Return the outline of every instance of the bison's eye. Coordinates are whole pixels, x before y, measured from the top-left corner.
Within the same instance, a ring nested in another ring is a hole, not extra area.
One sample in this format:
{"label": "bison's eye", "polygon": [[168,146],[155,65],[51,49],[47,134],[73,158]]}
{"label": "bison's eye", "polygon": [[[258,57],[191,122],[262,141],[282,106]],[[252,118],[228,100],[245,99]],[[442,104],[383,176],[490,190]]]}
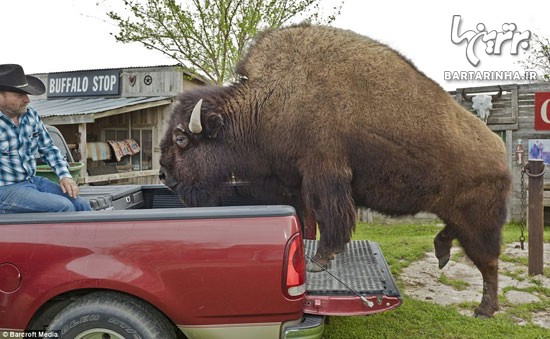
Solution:
{"label": "bison's eye", "polygon": [[188,136],[182,133],[176,133],[173,138],[173,139],[177,146],[183,149],[187,147],[189,143],[189,139]]}

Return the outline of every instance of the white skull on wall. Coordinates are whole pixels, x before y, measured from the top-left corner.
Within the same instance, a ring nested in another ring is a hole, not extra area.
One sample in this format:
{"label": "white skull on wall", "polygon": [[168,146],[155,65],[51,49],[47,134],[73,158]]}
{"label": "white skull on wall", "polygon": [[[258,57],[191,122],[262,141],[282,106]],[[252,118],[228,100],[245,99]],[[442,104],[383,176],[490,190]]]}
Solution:
{"label": "white skull on wall", "polygon": [[488,118],[490,114],[490,109],[492,109],[492,96],[483,94],[481,95],[476,95],[472,97],[472,107],[477,113],[477,114],[481,120],[485,123],[487,123]]}

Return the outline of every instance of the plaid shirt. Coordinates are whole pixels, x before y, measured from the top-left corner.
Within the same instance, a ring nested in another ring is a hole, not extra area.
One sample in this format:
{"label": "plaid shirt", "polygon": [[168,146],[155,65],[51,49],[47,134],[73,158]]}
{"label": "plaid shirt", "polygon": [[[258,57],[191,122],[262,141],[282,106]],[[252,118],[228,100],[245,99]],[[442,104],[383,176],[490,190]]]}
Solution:
{"label": "plaid shirt", "polygon": [[36,164],[35,155],[38,153],[41,157],[54,171],[59,178],[71,177],[68,167],[68,163],[54,144],[50,136],[42,122],[37,112],[31,108],[27,108],[27,112],[20,116],[19,123],[17,127],[9,117],[0,112],[0,186],[8,185],[16,183],[32,178],[36,172]]}

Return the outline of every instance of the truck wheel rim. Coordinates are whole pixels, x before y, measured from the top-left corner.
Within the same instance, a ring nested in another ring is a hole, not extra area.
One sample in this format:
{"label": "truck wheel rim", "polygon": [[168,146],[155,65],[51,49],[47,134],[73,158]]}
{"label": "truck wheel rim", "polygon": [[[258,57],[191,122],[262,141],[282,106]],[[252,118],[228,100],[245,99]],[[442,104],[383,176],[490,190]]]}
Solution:
{"label": "truck wheel rim", "polygon": [[81,333],[76,336],[75,335],[75,339],[124,339],[124,337],[117,333],[111,330],[103,328],[93,328],[95,329],[90,329]]}

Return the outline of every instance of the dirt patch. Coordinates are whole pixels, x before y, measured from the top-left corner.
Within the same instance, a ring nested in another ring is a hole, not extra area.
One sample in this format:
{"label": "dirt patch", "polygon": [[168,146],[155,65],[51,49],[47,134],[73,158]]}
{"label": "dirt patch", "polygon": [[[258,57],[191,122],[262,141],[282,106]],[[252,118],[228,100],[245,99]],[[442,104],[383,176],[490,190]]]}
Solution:
{"label": "dirt patch", "polygon": [[[451,259],[445,268],[439,269],[437,259],[434,252],[427,253],[423,259],[413,263],[403,271],[399,278],[405,285],[405,294],[416,299],[444,305],[458,305],[465,302],[472,302],[476,304],[480,302],[482,293],[482,280],[480,272],[464,255],[454,255],[461,252],[461,248],[453,247]],[[529,276],[527,265],[517,263],[513,260],[508,261],[501,260],[499,264],[500,271],[499,280],[499,295],[504,296],[499,313],[504,313],[515,305],[527,303],[533,303],[550,300],[550,296],[544,293],[536,292],[525,292],[527,288],[539,286],[550,288],[550,278],[541,275]],[[532,323],[536,325],[550,329],[550,309],[530,314],[531,319],[523,319],[514,317],[518,324]],[[514,244],[509,244],[503,252],[503,256],[511,258],[527,258],[528,249],[522,250]],[[546,243],[544,247],[544,262],[546,268],[550,260],[550,244]],[[461,309],[461,313],[470,315],[474,312],[471,307],[467,309]]]}

